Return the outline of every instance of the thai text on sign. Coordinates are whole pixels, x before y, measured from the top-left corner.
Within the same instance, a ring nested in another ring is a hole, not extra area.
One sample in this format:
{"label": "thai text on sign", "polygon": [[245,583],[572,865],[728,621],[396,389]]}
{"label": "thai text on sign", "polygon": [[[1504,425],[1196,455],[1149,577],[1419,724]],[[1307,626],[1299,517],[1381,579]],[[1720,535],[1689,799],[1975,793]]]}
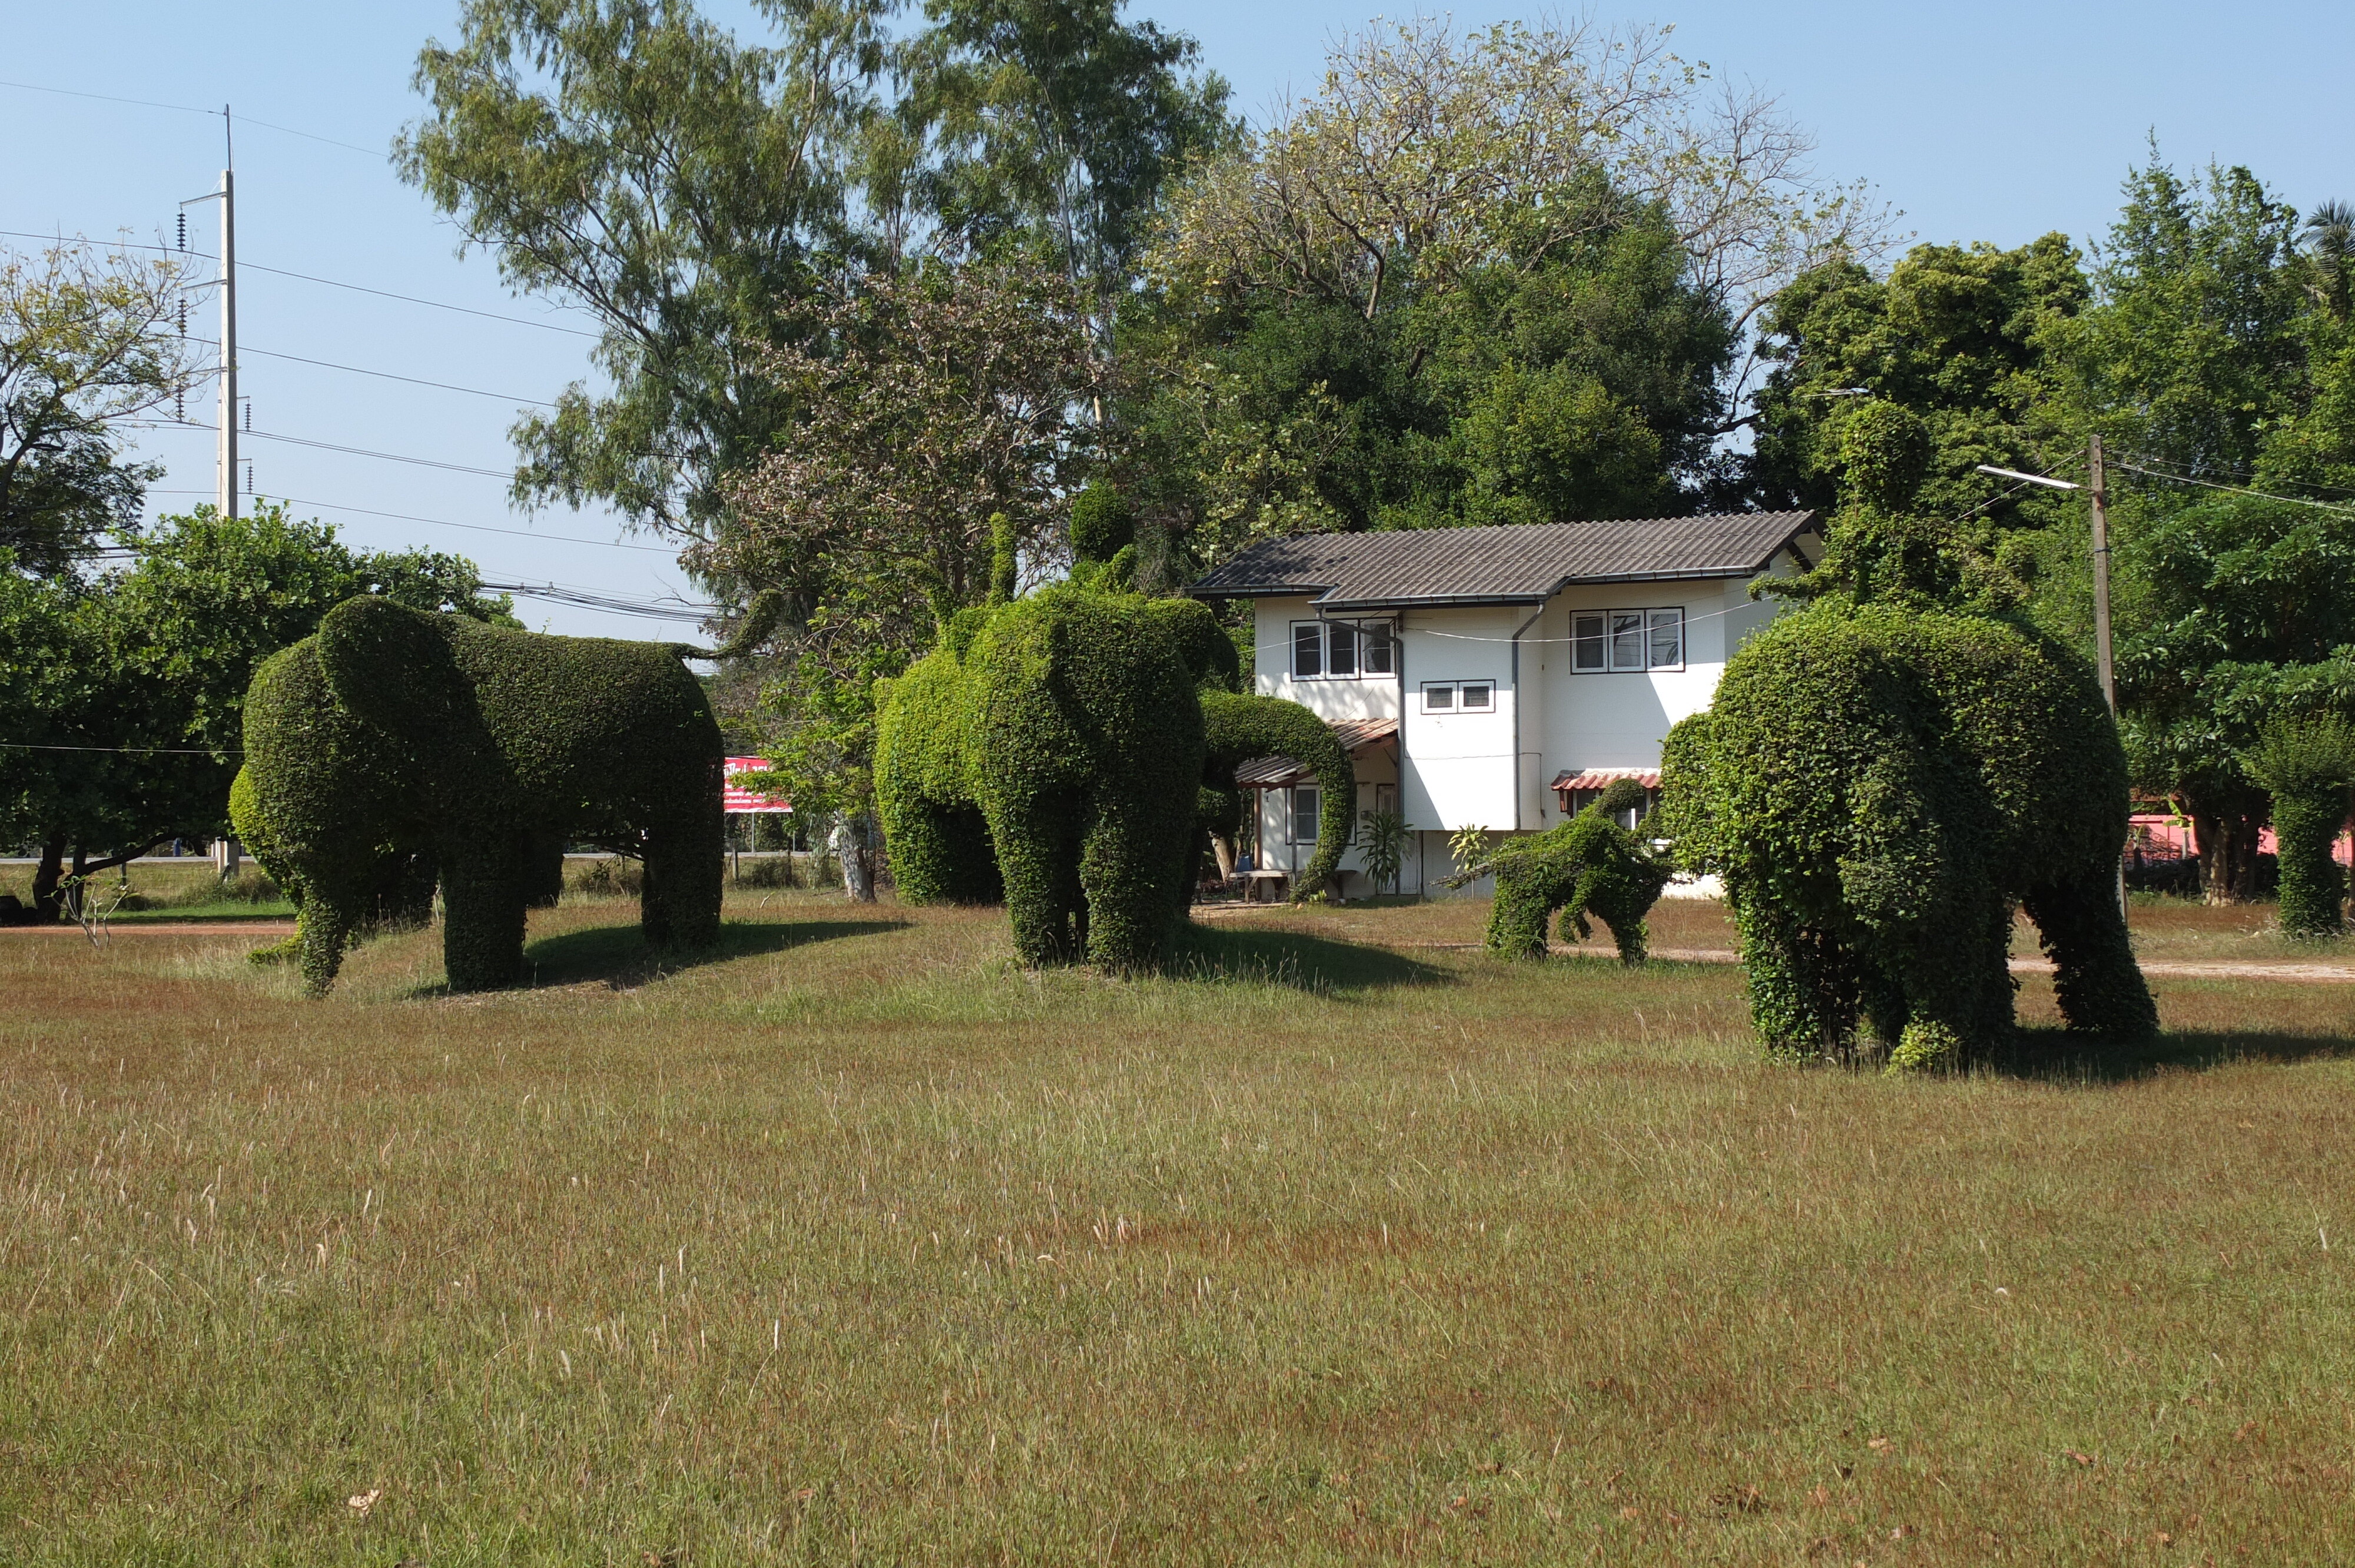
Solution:
{"label": "thai text on sign", "polygon": [[791,809],[790,803],[783,799],[736,787],[734,781],[739,776],[766,770],[770,765],[766,758],[757,757],[731,757],[724,758],[723,810],[728,813],[789,813]]}

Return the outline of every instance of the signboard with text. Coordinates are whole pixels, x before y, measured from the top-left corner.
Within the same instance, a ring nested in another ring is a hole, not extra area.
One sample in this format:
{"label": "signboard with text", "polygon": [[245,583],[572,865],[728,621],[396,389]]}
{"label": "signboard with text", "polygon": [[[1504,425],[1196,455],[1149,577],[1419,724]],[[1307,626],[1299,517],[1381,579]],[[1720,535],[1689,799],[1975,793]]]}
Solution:
{"label": "signboard with text", "polygon": [[790,813],[790,803],[780,798],[737,787],[734,781],[739,776],[763,771],[770,766],[766,758],[757,757],[731,757],[724,758],[723,810],[728,813]]}

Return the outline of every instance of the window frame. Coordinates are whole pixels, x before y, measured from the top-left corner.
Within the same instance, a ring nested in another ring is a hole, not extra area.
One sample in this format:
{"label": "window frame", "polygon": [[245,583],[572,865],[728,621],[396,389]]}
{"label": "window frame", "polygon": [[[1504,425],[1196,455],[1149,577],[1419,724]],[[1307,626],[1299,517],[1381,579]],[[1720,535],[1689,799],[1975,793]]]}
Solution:
{"label": "window frame", "polygon": [[[1395,679],[1398,673],[1398,636],[1395,622],[1388,619],[1368,620],[1319,618],[1289,621],[1288,678],[1294,681],[1386,681]],[[1304,631],[1312,637],[1316,668],[1312,673],[1303,672]],[[1351,669],[1343,672],[1336,667],[1335,641],[1345,641],[1349,649]],[[1372,668],[1369,654],[1380,649],[1384,668]],[[1335,630],[1346,634],[1337,641]]]}
{"label": "window frame", "polygon": [[[1456,681],[1457,694],[1456,712],[1464,714],[1493,714],[1497,709],[1496,698],[1497,682],[1486,679]],[[1485,700],[1476,706],[1468,699],[1470,691],[1476,688],[1485,693]]]}
{"label": "window frame", "polygon": [[[1683,604],[1575,609],[1570,612],[1571,672],[1573,675],[1680,673],[1689,668],[1689,626],[1690,616]],[[1668,623],[1674,626],[1676,659],[1670,662],[1657,660],[1658,632]],[[1636,662],[1624,662],[1621,657],[1623,641],[1634,639]],[[1600,662],[1585,662],[1591,655]]]}
{"label": "window frame", "polygon": [[[1285,827],[1286,842],[1290,845],[1313,847],[1318,841],[1317,835],[1321,831],[1323,810],[1321,785],[1310,783],[1287,786],[1285,789]],[[1299,833],[1302,818],[1301,799],[1304,794],[1317,800],[1315,816],[1316,832],[1304,840]]]}

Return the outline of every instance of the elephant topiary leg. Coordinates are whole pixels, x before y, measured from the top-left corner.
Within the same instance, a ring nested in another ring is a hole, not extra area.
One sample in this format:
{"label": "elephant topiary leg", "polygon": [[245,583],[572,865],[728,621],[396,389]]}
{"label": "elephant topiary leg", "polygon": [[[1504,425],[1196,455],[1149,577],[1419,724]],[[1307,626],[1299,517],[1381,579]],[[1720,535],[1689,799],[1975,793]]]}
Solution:
{"label": "elephant topiary leg", "polygon": [[339,970],[341,960],[357,924],[357,911],[348,905],[326,896],[314,881],[298,912],[297,943],[301,969],[307,991],[315,997],[328,991]]}
{"label": "elephant topiary leg", "polygon": [[[1166,967],[1173,950],[1179,911],[1170,881],[1178,858],[1168,841],[1173,823],[1147,804],[1098,803],[1081,849],[1079,879],[1086,902],[1086,954],[1091,960],[1114,972],[1144,971]],[[1183,821],[1183,831],[1191,838],[1190,810]]]}
{"label": "elephant topiary leg", "polygon": [[1891,1070],[1938,1070],[1962,1066],[1969,1056],[2004,1043],[2012,1034],[2014,985],[2008,968],[2010,909],[2007,902],[1990,893],[1955,910],[1949,905],[1946,919],[1921,921],[1900,949],[1903,956],[1893,977],[1902,990],[1906,1022],[1890,1054]]}
{"label": "elephant topiary leg", "polygon": [[1547,952],[1547,928],[1554,910],[1563,903],[1563,894],[1550,867],[1505,860],[1495,869],[1496,889],[1486,935],[1486,947],[1500,956],[1517,959],[1543,959]]}
{"label": "elephant topiary leg", "polygon": [[2055,997],[2070,1028],[2122,1040],[2140,1040],[2156,1033],[2158,1023],[2155,1004],[2135,960],[2113,883],[2088,878],[2039,887],[2023,900],[2023,907],[2039,927],[2041,945],[2055,965]]}
{"label": "elephant topiary leg", "polygon": [[1086,953],[1086,920],[1079,872],[1080,835],[1072,806],[1066,799],[997,803],[990,817],[992,842],[1004,879],[1007,911],[1018,955],[1025,965],[1035,967],[1076,962]]}
{"label": "elephant topiary leg", "polygon": [[566,833],[550,829],[534,831],[531,835],[526,891],[527,901],[529,907],[552,907],[559,902],[562,893]]}
{"label": "elephant topiary leg", "polygon": [[645,879],[641,897],[641,930],[645,939],[654,946],[706,947],[719,939],[725,869],[721,830],[715,814],[709,823],[696,815],[653,826],[646,832],[644,851]]}
{"label": "elephant topiary leg", "polygon": [[521,971],[526,925],[528,837],[519,832],[452,844],[441,855],[444,921],[443,942],[446,977],[453,991],[466,991],[503,987],[514,983]]}
{"label": "elephant topiary leg", "polygon": [[1742,959],[1755,1026],[1770,1054],[1787,1058],[1850,1058],[1854,1049],[1859,1002],[1857,959],[1833,935],[1802,927],[1782,910],[1736,890],[1731,893],[1740,935]]}

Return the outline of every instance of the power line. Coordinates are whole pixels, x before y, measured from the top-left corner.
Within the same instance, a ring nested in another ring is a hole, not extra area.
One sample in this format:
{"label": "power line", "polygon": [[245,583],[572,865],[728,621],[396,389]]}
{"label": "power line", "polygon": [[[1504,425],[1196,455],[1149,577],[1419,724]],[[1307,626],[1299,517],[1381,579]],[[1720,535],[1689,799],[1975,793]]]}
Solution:
{"label": "power line", "polygon": [[261,350],[249,344],[240,344],[240,355],[254,355],[415,385],[542,408],[555,408],[553,404],[538,399],[518,397],[377,370],[325,361],[272,351]]}
{"label": "power line", "polygon": [[[260,271],[424,306],[602,341],[602,334],[526,318],[448,303],[276,268],[242,260],[238,263],[241,270]],[[120,239],[103,242],[119,249],[134,249],[207,260],[218,260],[206,253]],[[0,236],[64,243],[64,237],[25,231],[0,230]],[[82,238],[80,243],[98,243]]]}
{"label": "power line", "polygon": [[482,588],[523,596],[581,608],[659,620],[700,621],[718,612],[717,606],[697,605],[674,598],[665,600],[639,600],[616,598],[589,590],[549,583],[542,585],[483,581]]}
{"label": "power line", "polygon": [[2165,482],[2195,486],[2320,510],[2342,516],[2355,515],[2355,507],[2307,498],[2288,496],[2153,469],[2130,461],[2120,461],[2117,466],[2125,470]]}
{"label": "power line", "polygon": [[[563,535],[550,535],[530,531],[461,523],[347,505],[337,503],[282,495],[264,495],[261,499],[273,499],[292,504],[322,507],[336,511],[462,530],[503,535],[545,542],[559,542],[672,556],[676,554],[667,548]],[[149,494],[211,495],[212,490],[150,489]]]}
{"label": "power line", "polygon": [[[2,87],[212,116],[223,116],[224,111],[5,80],[0,80]],[[246,116],[239,116],[240,122],[329,144],[374,157],[384,157],[382,151],[365,147]]]}
{"label": "power line", "polygon": [[403,463],[505,480],[513,478],[510,472],[433,460],[384,452],[254,429],[241,429],[240,433],[252,438]]}

